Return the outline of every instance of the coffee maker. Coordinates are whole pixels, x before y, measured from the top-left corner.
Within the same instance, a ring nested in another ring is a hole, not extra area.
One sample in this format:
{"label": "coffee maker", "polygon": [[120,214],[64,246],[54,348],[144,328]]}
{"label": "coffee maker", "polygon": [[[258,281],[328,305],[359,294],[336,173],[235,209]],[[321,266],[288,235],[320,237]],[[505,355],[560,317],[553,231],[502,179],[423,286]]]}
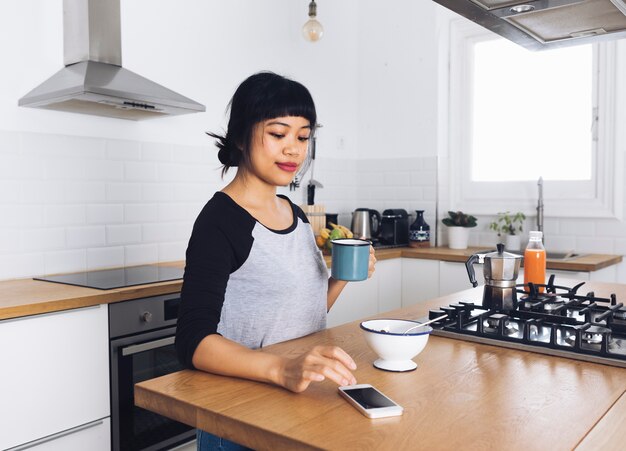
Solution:
{"label": "coffee maker", "polygon": [[504,252],[504,244],[497,244],[497,251],[485,254],[473,254],[466,262],[466,267],[470,281],[475,288],[478,284],[475,275],[473,265],[475,263],[484,263],[483,271],[484,275],[485,283],[482,303],[484,308],[497,311],[511,311],[516,309],[518,305],[516,287],[517,279],[523,256],[506,252]]}
{"label": "coffee maker", "polygon": [[380,243],[388,245],[407,245],[409,241],[409,224],[407,211],[403,209],[388,209],[383,211],[382,216],[381,224]]}

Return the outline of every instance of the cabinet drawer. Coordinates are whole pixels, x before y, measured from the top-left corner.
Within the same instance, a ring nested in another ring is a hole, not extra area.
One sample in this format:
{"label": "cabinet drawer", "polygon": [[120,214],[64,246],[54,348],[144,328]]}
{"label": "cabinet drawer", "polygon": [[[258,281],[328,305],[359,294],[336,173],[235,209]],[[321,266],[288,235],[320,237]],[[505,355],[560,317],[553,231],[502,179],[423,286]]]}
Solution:
{"label": "cabinet drawer", "polygon": [[110,418],[107,417],[54,435],[14,448],[8,451],[81,451],[85,450],[94,451],[110,451],[111,447],[110,435]]}
{"label": "cabinet drawer", "polygon": [[0,386],[2,390],[0,449],[5,449],[53,435],[109,416],[108,311],[105,305],[86,308],[0,321],[0,353],[3,369],[0,373]]}

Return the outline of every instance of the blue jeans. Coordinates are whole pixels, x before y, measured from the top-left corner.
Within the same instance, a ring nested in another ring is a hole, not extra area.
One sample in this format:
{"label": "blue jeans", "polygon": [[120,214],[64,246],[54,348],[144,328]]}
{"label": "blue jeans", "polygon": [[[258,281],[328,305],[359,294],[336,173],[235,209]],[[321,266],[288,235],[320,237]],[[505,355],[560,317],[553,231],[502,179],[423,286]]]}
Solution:
{"label": "blue jeans", "polygon": [[197,451],[252,451],[251,449],[233,442],[198,429],[197,432]]}

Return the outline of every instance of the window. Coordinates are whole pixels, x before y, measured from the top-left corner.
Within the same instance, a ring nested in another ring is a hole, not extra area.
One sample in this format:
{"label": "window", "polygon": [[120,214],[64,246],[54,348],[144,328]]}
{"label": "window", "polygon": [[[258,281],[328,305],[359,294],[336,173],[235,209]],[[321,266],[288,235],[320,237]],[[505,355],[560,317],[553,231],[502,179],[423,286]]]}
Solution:
{"label": "window", "polygon": [[451,208],[464,210],[479,214],[494,214],[498,211],[521,210],[533,215],[537,202],[539,176],[544,179],[545,216],[621,217],[621,169],[614,144],[615,128],[615,73],[616,47],[613,42],[576,46],[540,52],[531,52],[466,20],[453,20],[450,25],[449,167],[448,184]]}

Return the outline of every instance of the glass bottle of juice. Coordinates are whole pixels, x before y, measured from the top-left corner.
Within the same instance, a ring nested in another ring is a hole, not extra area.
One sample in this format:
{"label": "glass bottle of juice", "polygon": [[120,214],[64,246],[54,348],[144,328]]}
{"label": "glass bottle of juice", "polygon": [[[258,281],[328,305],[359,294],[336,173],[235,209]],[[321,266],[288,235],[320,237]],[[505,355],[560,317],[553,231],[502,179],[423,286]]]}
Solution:
{"label": "glass bottle of juice", "polygon": [[[529,241],[524,253],[524,281],[525,289],[529,289],[527,285],[530,281],[534,284],[545,284],[546,274],[546,253],[542,241],[542,231],[530,231],[529,236]],[[544,287],[538,287],[539,292],[544,292]]]}

